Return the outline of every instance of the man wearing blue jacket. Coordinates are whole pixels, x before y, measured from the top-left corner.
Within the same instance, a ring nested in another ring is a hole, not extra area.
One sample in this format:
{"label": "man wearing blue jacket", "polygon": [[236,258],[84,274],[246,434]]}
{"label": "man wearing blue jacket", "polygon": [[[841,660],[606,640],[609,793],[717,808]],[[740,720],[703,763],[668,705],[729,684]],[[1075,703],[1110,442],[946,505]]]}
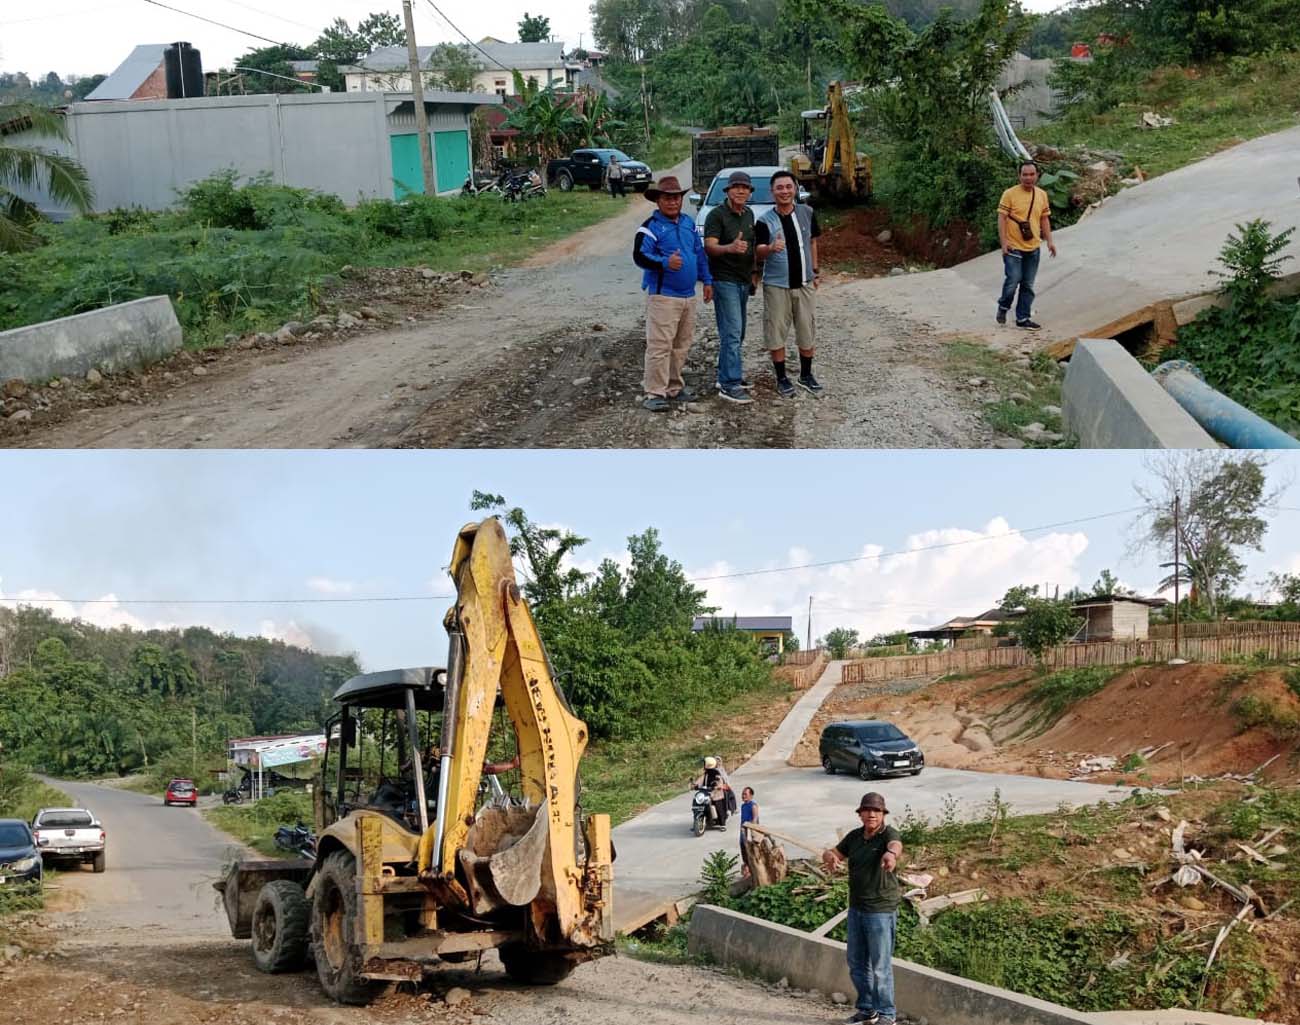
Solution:
{"label": "man wearing blue jacket", "polygon": [[642,287],[647,293],[646,318],[646,347],[643,382],[644,408],[653,412],[667,411],[673,402],[687,402],[696,398],[681,376],[693,338],[696,282],[702,283],[704,302],[712,302],[712,279],[701,239],[691,218],[682,216],[682,201],[686,191],[675,176],[667,176],[644,192],[646,198],[656,203],[658,210],[639,227],[633,243],[633,261],[643,269]]}

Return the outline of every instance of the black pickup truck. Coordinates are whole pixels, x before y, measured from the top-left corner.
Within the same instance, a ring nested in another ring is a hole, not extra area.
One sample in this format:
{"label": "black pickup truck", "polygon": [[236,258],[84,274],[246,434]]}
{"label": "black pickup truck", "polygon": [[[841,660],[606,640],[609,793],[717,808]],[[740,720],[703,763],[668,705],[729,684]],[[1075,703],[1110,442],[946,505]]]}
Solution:
{"label": "black pickup truck", "polygon": [[550,160],[547,165],[547,180],[563,191],[569,191],[578,185],[586,185],[595,190],[600,190],[604,184],[605,170],[611,157],[616,158],[623,168],[625,186],[641,193],[652,183],[652,172],[648,165],[632,158],[620,150],[611,148],[585,148],[576,150],[568,157]]}

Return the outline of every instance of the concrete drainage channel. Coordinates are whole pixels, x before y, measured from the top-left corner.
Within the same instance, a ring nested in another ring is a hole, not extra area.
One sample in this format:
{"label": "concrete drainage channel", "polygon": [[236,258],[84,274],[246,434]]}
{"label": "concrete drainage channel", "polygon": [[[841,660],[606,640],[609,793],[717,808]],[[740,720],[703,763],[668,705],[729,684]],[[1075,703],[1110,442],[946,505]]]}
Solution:
{"label": "concrete drainage channel", "polygon": [[[902,1014],[913,1020],[924,1019],[931,1025],[1141,1025],[1158,1022],[1167,1025],[1200,1025],[1257,1022],[1247,1019],[1189,1011],[1122,1011],[1091,1014],[961,978],[896,958],[894,964],[896,1002]],[[792,988],[850,995],[855,993],[846,967],[845,944],[711,905],[696,905],[689,926],[688,952],[725,966],[738,968],[772,982],[785,979]]]}

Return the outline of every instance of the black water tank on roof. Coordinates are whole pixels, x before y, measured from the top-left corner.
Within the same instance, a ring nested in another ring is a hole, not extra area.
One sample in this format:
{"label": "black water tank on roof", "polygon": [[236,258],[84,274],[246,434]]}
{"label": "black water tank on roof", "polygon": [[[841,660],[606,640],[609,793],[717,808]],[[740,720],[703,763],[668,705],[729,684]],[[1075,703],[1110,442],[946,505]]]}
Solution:
{"label": "black water tank on roof", "polygon": [[204,95],[204,84],[201,63],[200,52],[187,42],[177,42],[166,48],[164,55],[165,74],[168,98],[200,97]]}

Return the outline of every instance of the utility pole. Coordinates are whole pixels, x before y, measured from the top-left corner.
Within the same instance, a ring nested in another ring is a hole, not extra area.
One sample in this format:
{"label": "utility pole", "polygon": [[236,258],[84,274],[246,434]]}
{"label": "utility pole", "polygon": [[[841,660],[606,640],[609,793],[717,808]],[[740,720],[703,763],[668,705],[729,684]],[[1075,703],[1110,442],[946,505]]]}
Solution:
{"label": "utility pole", "polygon": [[197,716],[196,709],[192,708],[192,765],[191,772],[192,778],[197,779]]}
{"label": "utility pole", "polygon": [[643,53],[640,66],[641,88],[641,97],[643,109],[645,146],[648,148],[650,144],[650,128],[649,115],[648,96],[646,88],[645,65],[645,58]]}
{"label": "utility pole", "polygon": [[414,27],[412,4],[411,0],[403,0],[403,9],[407,42],[416,127],[419,145],[423,183],[423,194],[428,195],[436,195],[431,143],[426,109],[424,105],[422,80]]}
{"label": "utility pole", "polygon": [[808,650],[812,650],[812,610],[813,596],[810,594],[809,599],[808,619],[807,628],[807,645]]}
{"label": "utility pole", "polygon": [[1174,503],[1174,567],[1175,595],[1174,622],[1174,656],[1177,660],[1180,656],[1179,615],[1180,587],[1180,570],[1179,566],[1180,556],[1180,495],[1176,491]]}

